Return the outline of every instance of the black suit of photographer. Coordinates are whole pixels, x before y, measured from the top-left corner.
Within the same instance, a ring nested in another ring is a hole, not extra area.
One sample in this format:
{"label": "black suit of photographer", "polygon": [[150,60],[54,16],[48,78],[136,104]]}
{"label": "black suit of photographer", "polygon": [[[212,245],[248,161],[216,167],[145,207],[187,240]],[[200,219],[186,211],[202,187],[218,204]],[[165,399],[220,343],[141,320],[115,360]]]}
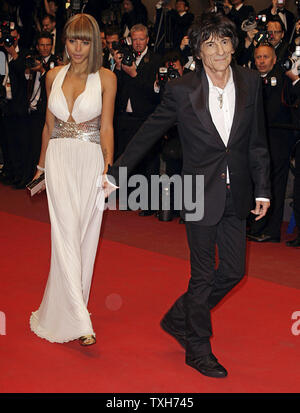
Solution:
{"label": "black suit of photographer", "polygon": [[6,55],[8,66],[8,74],[11,87],[11,100],[6,94],[6,101],[2,108],[2,120],[1,143],[4,160],[4,167],[2,175],[8,184],[16,183],[20,181],[24,173],[25,162],[23,153],[24,154],[27,143],[27,129],[26,125],[27,109],[26,82],[24,75],[24,68],[27,51],[19,48],[17,59],[11,59],[5,49],[2,49]]}
{"label": "black suit of photographer", "polygon": [[[137,67],[137,77],[132,77],[123,71],[115,68],[114,72],[117,76],[118,84],[117,90],[116,115],[118,119],[117,138],[117,146],[115,150],[116,157],[122,154],[124,150],[131,138],[151,113],[155,110],[156,106],[159,102],[158,96],[154,91],[154,85],[160,62],[160,57],[156,55],[149,49]],[[127,112],[127,107],[129,98],[133,112]]]}
{"label": "black suit of photographer", "polygon": [[[157,51],[162,54],[166,52],[165,48],[166,49],[179,49],[181,42],[183,37],[187,35],[188,30],[193,22],[194,18],[194,14],[187,11],[184,15],[180,16],[180,15],[176,10],[172,9],[167,11],[165,17],[161,15],[164,11],[162,7],[156,10],[156,15],[155,32],[158,39],[158,43],[162,38],[162,40],[157,47]],[[159,26],[160,22],[162,24],[159,31]]]}
{"label": "black suit of photographer", "polygon": [[[124,151],[128,143],[143,123],[154,110],[159,102],[159,97],[154,91],[154,84],[160,63],[160,57],[148,49],[146,53],[141,60],[136,69],[137,73],[137,77],[132,77],[123,70],[119,70],[115,68],[114,72],[117,76],[118,82],[116,104],[116,114],[115,147],[115,159],[117,159]],[[160,146],[158,143],[148,152],[143,160],[134,172],[145,176],[151,180],[151,175],[159,173],[159,154]],[[128,112],[128,106],[129,100],[133,112]],[[150,209],[150,200],[151,194],[149,189],[149,211]]]}
{"label": "black suit of photographer", "polygon": [[[44,72],[31,71],[27,83],[27,91],[28,129],[30,138],[28,142],[26,161],[26,166],[22,180],[19,184],[20,188],[24,187],[33,177],[39,158],[41,147],[42,130],[44,125],[47,105],[47,98],[45,82],[47,72],[53,67],[57,65],[57,59],[54,55],[50,55],[49,59],[43,63]],[[36,81],[38,86],[36,90],[34,88]]]}
{"label": "black suit of photographer", "polygon": [[264,79],[262,77],[263,89],[263,97],[266,121],[267,136],[271,161],[271,176],[272,198],[271,206],[266,216],[261,220],[252,223],[250,233],[255,234],[265,234],[271,236],[272,238],[280,240],[281,226],[283,218],[286,188],[289,170],[289,160],[290,152],[293,141],[293,136],[290,130],[284,128],[284,125],[291,125],[291,109],[285,104],[285,100],[289,102],[289,96],[292,86],[291,82],[284,73],[280,65],[276,64]]}

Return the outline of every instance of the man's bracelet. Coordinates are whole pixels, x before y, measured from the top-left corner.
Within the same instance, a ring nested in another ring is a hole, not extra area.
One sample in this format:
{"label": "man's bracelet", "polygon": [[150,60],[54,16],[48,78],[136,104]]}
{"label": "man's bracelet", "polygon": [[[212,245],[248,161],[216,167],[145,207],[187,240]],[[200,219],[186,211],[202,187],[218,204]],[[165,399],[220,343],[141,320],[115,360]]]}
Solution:
{"label": "man's bracelet", "polygon": [[45,168],[44,168],[40,166],[38,164],[36,168],[40,171],[45,172]]}

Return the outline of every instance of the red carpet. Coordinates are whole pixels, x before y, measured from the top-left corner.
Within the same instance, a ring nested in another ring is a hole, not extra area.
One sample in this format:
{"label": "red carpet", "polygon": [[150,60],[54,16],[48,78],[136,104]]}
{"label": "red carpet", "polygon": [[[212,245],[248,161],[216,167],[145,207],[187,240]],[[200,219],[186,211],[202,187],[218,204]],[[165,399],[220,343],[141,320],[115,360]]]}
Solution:
{"label": "red carpet", "polygon": [[[0,335],[1,369],[0,386],[1,392],[32,393],[72,392],[89,393],[189,392],[202,393],[265,392],[278,393],[299,391],[300,375],[298,366],[300,337],[292,334],[292,314],[300,309],[299,290],[260,279],[259,271],[266,274],[283,270],[286,264],[285,259],[275,252],[282,246],[274,246],[272,257],[269,247],[259,251],[255,246],[251,246],[247,277],[213,313],[213,324],[216,335],[212,341],[213,351],[230,372],[228,378],[221,380],[206,378],[184,364],[184,353],[175,341],[160,329],[159,324],[161,317],[175,299],[188,285],[189,264],[187,260],[105,239],[101,240],[97,258],[89,308],[98,341],[92,348],[83,348],[76,342],[65,344],[52,344],[35,336],[29,329],[29,314],[39,306],[48,275],[50,252],[50,224],[0,212],[1,270],[0,311],[6,314],[6,335]],[[155,226],[151,236],[156,237]],[[111,212],[109,219],[113,221],[114,217]],[[181,226],[177,225],[178,231],[182,232]],[[127,220],[125,211],[122,220]]]}

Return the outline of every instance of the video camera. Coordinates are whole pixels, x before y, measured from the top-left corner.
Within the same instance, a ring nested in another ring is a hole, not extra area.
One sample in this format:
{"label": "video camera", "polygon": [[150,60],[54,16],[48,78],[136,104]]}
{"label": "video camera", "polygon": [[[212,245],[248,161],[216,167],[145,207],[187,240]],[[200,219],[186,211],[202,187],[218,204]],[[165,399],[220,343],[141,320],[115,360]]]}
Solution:
{"label": "video camera", "polygon": [[14,22],[6,21],[1,21],[0,24],[1,37],[0,40],[0,45],[2,45],[2,44],[7,47],[11,47],[14,43],[15,41],[15,37],[11,35],[11,33],[15,28],[15,24]]}
{"label": "video camera", "polygon": [[175,69],[172,62],[168,62],[168,67],[160,67],[158,73],[158,83],[160,87],[164,87],[168,80],[172,80],[175,79],[180,78],[180,75],[177,69]]}
{"label": "video camera", "polygon": [[112,42],[112,49],[116,51],[122,55],[122,59],[121,63],[127,66],[132,66],[133,62],[135,62],[136,58],[138,57],[139,53],[134,50],[131,45],[129,45],[126,39],[120,39],[119,43],[116,41]]}

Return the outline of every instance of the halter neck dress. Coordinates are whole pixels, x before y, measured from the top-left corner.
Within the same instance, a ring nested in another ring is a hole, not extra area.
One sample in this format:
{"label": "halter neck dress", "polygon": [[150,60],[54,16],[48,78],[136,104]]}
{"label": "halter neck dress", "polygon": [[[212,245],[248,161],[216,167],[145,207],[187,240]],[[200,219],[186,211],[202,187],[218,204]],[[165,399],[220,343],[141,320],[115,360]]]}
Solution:
{"label": "halter neck dress", "polygon": [[53,82],[47,108],[55,115],[55,125],[47,149],[45,163],[45,177],[51,228],[51,262],[49,275],[42,301],[38,310],[32,313],[30,319],[31,330],[40,337],[52,342],[62,343],[76,339],[84,335],[95,334],[87,307],[104,206],[104,195],[100,184],[104,166],[104,162],[100,144],[100,124],[102,104],[101,83],[99,72],[88,75],[84,91],[75,100],[71,115],[75,122],[69,122],[70,114],[62,86],[70,65],[65,65],[58,73]]}

